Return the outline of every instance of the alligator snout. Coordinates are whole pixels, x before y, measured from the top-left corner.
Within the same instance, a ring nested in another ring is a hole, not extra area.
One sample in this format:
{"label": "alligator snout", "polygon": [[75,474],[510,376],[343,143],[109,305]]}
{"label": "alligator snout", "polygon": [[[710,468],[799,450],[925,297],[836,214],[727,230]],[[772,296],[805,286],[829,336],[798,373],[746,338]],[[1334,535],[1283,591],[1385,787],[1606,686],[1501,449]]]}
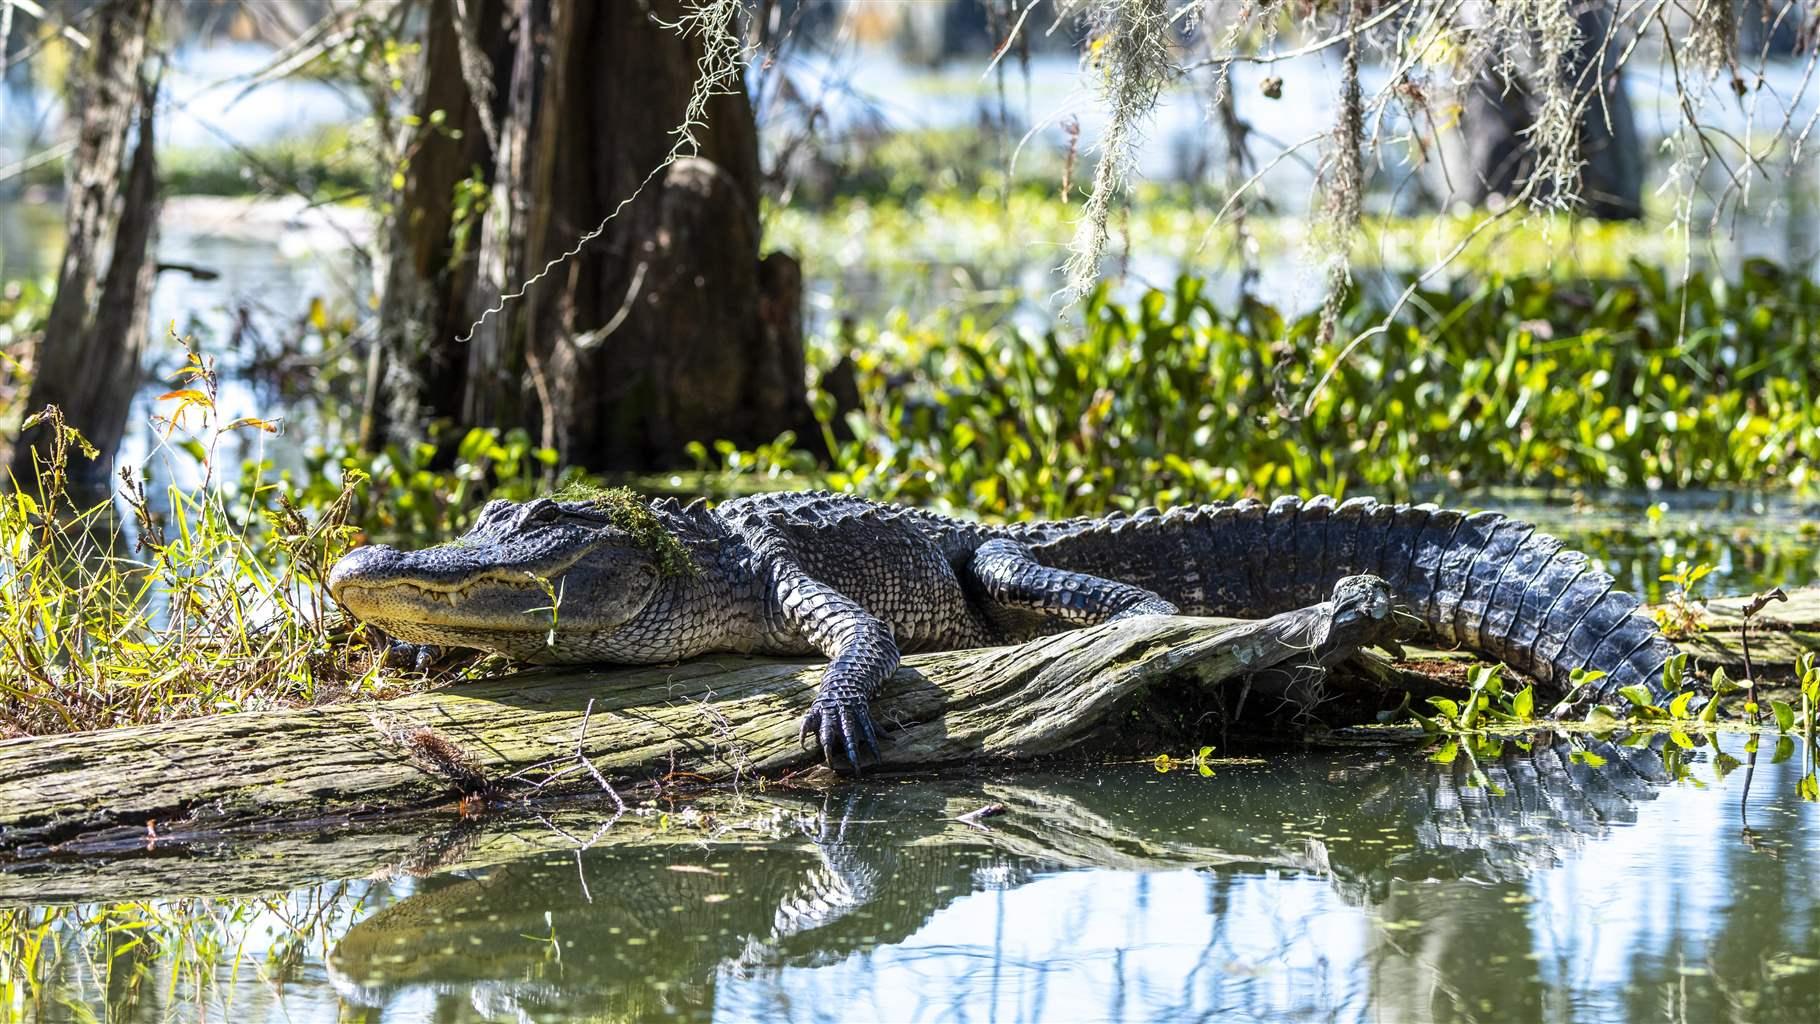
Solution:
{"label": "alligator snout", "polygon": [[396,577],[396,564],[401,552],[386,545],[369,545],[354,549],[339,559],[331,569],[326,582],[331,594],[339,599],[343,588],[349,585],[374,585],[394,581]]}

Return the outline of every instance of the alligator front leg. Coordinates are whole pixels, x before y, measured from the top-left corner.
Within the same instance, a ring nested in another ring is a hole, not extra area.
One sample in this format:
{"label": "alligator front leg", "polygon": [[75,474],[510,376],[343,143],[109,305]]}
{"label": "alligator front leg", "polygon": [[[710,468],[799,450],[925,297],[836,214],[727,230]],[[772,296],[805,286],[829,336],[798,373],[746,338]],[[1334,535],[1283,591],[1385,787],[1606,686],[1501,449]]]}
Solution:
{"label": "alligator front leg", "polygon": [[853,600],[809,575],[794,563],[779,565],[774,576],[785,622],[800,637],[830,658],[810,712],[803,721],[800,734],[805,746],[810,735],[816,736],[831,767],[836,749],[844,752],[853,771],[859,772],[861,744],[877,761],[879,754],[876,733],[868,711],[869,701],[899,666],[900,654],[889,626]]}
{"label": "alligator front leg", "polygon": [[1140,587],[1087,574],[1053,568],[1039,563],[1025,545],[997,538],[982,544],[974,554],[970,570],[990,601],[1004,609],[1038,613],[1083,626],[1143,614],[1178,614],[1179,608],[1153,592]]}

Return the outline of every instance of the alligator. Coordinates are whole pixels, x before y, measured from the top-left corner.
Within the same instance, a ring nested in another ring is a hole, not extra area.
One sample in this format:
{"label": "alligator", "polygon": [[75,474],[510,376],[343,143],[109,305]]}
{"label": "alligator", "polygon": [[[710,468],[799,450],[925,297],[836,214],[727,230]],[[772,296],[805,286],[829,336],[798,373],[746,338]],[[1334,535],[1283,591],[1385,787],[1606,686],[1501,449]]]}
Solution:
{"label": "alligator", "polygon": [[879,741],[867,705],[906,653],[988,646],[1137,615],[1186,614],[1258,618],[1319,603],[1346,578],[1380,577],[1411,624],[1411,637],[1499,659],[1555,694],[1566,693],[1577,669],[1603,672],[1579,694],[1598,698],[1636,684],[1660,696],[1663,668],[1674,649],[1633,596],[1561,541],[1505,515],[1351,498],[1251,500],[1084,518],[991,525],[841,494],[790,491],[743,497],[714,506],[609,491],[487,503],[464,537],[415,552],[379,545],[358,547],[338,560],[327,579],[332,596],[354,616],[407,643],[485,649],[528,663],[664,663],[714,651],[830,658],[801,730],[833,764],[838,753],[857,771],[863,749],[877,758]]}

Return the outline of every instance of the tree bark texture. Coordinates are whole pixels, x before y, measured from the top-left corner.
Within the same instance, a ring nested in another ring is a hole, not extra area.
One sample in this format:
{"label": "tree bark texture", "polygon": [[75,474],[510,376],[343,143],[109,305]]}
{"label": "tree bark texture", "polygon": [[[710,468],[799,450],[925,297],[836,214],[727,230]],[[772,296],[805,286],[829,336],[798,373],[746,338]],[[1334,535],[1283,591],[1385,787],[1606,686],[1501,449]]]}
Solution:
{"label": "tree bark texture", "polygon": [[[67,241],[54,298],[36,357],[26,409],[60,406],[66,423],[81,432],[101,453],[95,463],[71,467],[72,481],[92,490],[104,483],[125,428],[130,402],[140,382],[140,361],[147,343],[146,314],[154,271],[150,253],[156,224],[158,200],[154,148],[155,85],[144,78],[146,47],[157,0],[105,0],[95,13],[92,39],[72,109],[78,112],[77,144],[69,159],[65,220]],[[25,487],[32,488],[48,432],[40,427],[16,440],[12,458],[13,474]]]}
{"label": "tree bark texture", "polygon": [[465,332],[469,323],[481,205],[471,190],[460,200],[456,191],[471,178],[484,184],[494,157],[493,137],[504,100],[491,86],[511,71],[515,34],[507,29],[508,0],[432,0],[426,26],[422,74],[415,114],[419,122],[406,146],[402,188],[393,191],[394,213],[388,222],[378,341],[372,351],[362,429],[363,445],[377,448],[387,437],[420,435],[429,422],[458,415],[466,361],[451,339]]}
{"label": "tree bark texture", "polygon": [[[475,78],[461,73],[456,7],[478,8],[480,22],[505,26],[484,36],[494,93],[492,138],[465,130],[460,146],[481,151],[487,203],[457,268],[433,273],[451,249],[450,190],[461,177],[436,160],[413,161],[394,231],[398,257],[388,275],[382,354],[396,353],[387,371],[372,376],[389,393],[392,427],[373,433],[412,436],[439,417],[464,426],[524,427],[571,462],[599,469],[642,469],[675,464],[689,442],[727,438],[748,446],[809,425],[800,321],[800,269],[786,256],[760,257],[758,146],[753,112],[742,87],[711,97],[695,134],[700,150],[665,165],[697,79],[702,39],[672,27],[686,11],[680,0],[442,0],[436,6],[420,117],[445,109],[448,123],[473,123]],[[556,260],[554,267],[459,344],[469,323]],[[605,227],[574,256],[564,256],[605,221]]]}

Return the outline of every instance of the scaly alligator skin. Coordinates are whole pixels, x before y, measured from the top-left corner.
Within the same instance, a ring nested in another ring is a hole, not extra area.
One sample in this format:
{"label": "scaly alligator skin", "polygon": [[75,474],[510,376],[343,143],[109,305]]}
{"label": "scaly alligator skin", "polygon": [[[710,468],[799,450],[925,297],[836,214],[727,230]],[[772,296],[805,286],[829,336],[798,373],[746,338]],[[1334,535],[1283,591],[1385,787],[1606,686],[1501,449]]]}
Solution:
{"label": "scaly alligator skin", "polygon": [[[406,642],[488,649],[532,663],[661,663],[712,651],[825,656],[831,660],[802,729],[857,767],[861,747],[878,751],[867,702],[897,667],[901,653],[983,646],[1149,612],[1262,617],[1320,602],[1341,578],[1365,573],[1382,578],[1429,642],[1464,647],[1502,661],[1560,693],[1575,668],[1602,669],[1599,696],[1636,683],[1660,691],[1661,668],[1673,649],[1633,597],[1559,541],[1506,516],[1354,499],[1248,501],[1094,518],[991,526],[842,495],[795,491],[740,498],[717,506],[650,501],[643,535],[594,501],[490,502],[466,536],[450,544],[408,553],[379,545],[356,549],[333,567],[329,589],[350,612]],[[655,524],[679,545],[693,571],[679,571],[650,540]]]}

